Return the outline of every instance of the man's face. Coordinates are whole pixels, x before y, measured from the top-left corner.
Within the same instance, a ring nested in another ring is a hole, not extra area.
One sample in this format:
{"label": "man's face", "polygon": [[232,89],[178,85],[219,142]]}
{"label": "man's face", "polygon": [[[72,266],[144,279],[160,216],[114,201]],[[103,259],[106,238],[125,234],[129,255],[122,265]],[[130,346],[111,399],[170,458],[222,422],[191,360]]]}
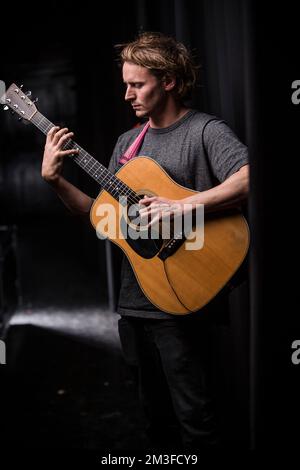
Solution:
{"label": "man's face", "polygon": [[130,102],[135,112],[137,117],[149,117],[160,112],[163,108],[167,94],[161,81],[158,80],[148,69],[138,65],[127,62],[123,63],[123,80],[126,86],[125,100]]}

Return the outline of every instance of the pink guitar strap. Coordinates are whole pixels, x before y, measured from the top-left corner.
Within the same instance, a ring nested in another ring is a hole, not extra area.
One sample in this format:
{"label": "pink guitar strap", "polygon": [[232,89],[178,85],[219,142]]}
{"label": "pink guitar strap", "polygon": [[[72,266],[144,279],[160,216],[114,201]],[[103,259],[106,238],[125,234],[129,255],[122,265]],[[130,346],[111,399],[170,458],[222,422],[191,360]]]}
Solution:
{"label": "pink guitar strap", "polygon": [[138,151],[142,144],[145,135],[150,125],[149,121],[148,121],[141,132],[140,132],[136,138],[123,155],[120,157],[119,164],[123,164],[127,162],[132,158],[135,157]]}

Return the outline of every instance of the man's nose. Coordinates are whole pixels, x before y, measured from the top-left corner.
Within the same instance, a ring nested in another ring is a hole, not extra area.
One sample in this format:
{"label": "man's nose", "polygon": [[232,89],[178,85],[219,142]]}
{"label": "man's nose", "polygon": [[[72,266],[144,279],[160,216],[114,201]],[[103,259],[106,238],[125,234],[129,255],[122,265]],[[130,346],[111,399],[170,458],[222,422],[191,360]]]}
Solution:
{"label": "man's nose", "polygon": [[127,87],[125,95],[125,99],[126,101],[133,100],[135,97],[133,89],[131,87]]}

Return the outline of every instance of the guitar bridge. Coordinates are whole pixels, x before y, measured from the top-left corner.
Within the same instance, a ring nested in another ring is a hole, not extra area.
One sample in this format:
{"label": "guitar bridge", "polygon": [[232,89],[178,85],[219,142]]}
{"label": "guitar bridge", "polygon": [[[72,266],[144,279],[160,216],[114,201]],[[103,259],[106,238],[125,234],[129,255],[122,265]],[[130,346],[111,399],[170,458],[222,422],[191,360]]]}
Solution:
{"label": "guitar bridge", "polygon": [[168,241],[161,250],[158,255],[159,258],[163,261],[164,261],[170,256],[174,254],[185,241],[186,239],[183,233],[184,232],[178,232],[180,233],[176,234],[176,238],[173,238]]}

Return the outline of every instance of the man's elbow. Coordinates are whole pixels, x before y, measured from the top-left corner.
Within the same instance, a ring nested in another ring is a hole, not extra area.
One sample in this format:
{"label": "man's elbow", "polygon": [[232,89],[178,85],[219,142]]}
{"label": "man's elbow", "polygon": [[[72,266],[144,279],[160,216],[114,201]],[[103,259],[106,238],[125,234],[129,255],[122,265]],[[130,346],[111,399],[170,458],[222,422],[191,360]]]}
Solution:
{"label": "man's elbow", "polygon": [[249,165],[244,165],[238,172],[240,175],[240,192],[241,200],[245,200],[248,198],[249,192],[249,183],[250,179],[249,172]]}

